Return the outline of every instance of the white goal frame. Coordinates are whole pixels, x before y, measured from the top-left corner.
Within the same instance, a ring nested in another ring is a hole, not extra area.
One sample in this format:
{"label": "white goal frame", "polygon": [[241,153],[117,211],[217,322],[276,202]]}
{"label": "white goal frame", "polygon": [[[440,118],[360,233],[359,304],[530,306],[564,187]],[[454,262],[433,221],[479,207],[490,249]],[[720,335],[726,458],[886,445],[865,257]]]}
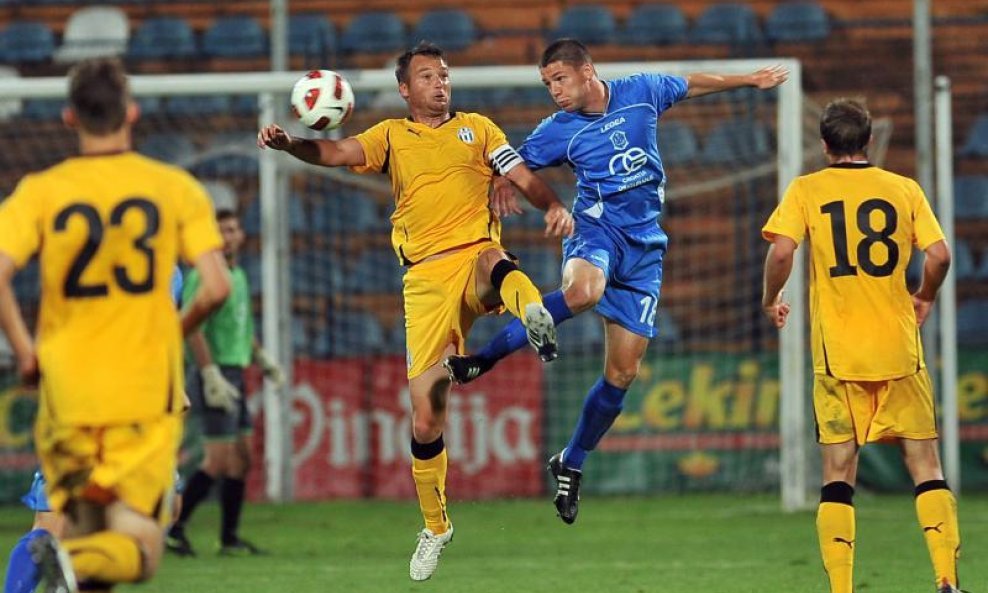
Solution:
{"label": "white goal frame", "polygon": [[[780,412],[781,499],[784,510],[804,509],[809,504],[807,394],[808,344],[806,333],[805,269],[803,251],[799,251],[787,288],[792,304],[789,323],[780,338],[781,407]],[[281,207],[286,156],[264,150],[259,157],[259,181],[261,209],[262,322],[265,348],[289,370],[291,357],[290,321],[289,230],[287,210]],[[693,72],[742,74],[780,64],[790,71],[790,80],[779,88],[776,129],[777,137],[777,183],[779,199],[790,182],[802,172],[803,162],[801,64],[797,59],[764,59],[613,63],[596,64],[603,78],[614,78],[644,71],[683,75]],[[146,96],[257,94],[259,98],[259,125],[283,120],[287,92],[304,72],[217,73],[131,76],[132,91],[136,97]],[[268,497],[275,502],[293,499],[293,478],[290,411],[288,401],[270,382],[266,382],[263,400],[265,411],[265,467]],[[453,88],[482,88],[500,84],[512,86],[542,86],[535,65],[518,66],[460,67],[453,68]],[[0,79],[0,100],[62,98],[67,95],[67,80],[61,77]],[[343,71],[355,91],[393,90],[396,86],[392,69]]]}

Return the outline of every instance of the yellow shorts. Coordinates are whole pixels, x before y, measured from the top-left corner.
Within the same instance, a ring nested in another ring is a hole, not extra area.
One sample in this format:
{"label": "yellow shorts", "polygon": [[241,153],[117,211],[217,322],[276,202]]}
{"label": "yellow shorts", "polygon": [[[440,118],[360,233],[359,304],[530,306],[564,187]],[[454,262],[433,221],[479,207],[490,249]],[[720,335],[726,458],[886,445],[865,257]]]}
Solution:
{"label": "yellow shorts", "polygon": [[106,426],[82,426],[58,425],[44,415],[39,415],[35,431],[37,450],[47,484],[47,493],[52,510],[61,512],[69,500],[88,500],[105,504],[119,500],[135,510],[156,519],[163,526],[170,522],[177,456],[182,432],[181,416],[170,415],[139,422]]}
{"label": "yellow shorts", "polygon": [[455,346],[457,353],[464,354],[466,337],[474,321],[480,316],[500,309],[487,307],[481,302],[477,293],[476,265],[479,254],[490,248],[503,250],[500,244],[490,241],[484,241],[443,257],[413,265],[405,274],[403,291],[405,316],[407,376],[412,379],[441,361],[444,350],[451,344]]}
{"label": "yellow shorts", "polygon": [[816,375],[813,397],[818,439],[821,444],[834,444],[855,440],[858,445],[890,439],[931,439],[937,437],[932,385],[927,371],[923,369],[915,374],[897,379],[884,381],[844,381],[825,375]]}

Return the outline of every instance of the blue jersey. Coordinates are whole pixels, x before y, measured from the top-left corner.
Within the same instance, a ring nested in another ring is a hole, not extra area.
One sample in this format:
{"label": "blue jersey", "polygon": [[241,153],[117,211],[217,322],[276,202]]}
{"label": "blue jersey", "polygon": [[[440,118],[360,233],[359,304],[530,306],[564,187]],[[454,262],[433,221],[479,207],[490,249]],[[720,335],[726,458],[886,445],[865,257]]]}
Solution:
{"label": "blue jersey", "polygon": [[542,121],[526,140],[519,151],[528,166],[535,169],[566,164],[574,170],[577,180],[577,194],[573,207],[574,214],[588,216],[606,224],[621,228],[635,227],[647,223],[656,224],[662,207],[665,176],[657,145],[657,120],[665,110],[687,96],[687,82],[683,77],[641,73],[612,81],[605,81],[608,91],[608,101],[604,114],[569,113],[561,110]]}

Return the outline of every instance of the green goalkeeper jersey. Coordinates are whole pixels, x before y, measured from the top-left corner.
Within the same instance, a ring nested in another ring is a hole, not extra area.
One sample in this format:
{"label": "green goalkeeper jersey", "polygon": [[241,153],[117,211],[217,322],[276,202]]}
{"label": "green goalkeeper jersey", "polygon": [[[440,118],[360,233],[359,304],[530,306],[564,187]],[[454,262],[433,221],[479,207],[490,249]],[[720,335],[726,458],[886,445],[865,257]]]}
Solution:
{"label": "green goalkeeper jersey", "polygon": [[[247,367],[251,364],[253,352],[254,326],[249,287],[245,273],[241,267],[235,266],[230,269],[231,289],[229,296],[221,308],[212,314],[203,324],[201,328],[213,359],[216,364],[223,366]],[[183,291],[183,303],[190,303],[201,282],[198,272],[194,269],[188,273]]]}

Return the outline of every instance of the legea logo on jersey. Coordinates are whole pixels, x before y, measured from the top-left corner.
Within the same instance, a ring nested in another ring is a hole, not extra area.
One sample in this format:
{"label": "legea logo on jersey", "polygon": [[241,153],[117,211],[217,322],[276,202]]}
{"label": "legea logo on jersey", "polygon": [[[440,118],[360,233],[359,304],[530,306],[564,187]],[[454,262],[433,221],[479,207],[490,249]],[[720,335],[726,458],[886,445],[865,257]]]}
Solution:
{"label": "legea logo on jersey", "polygon": [[458,131],[457,135],[459,139],[465,143],[469,144],[473,143],[474,139],[474,134],[472,128],[466,127],[461,127]]}

